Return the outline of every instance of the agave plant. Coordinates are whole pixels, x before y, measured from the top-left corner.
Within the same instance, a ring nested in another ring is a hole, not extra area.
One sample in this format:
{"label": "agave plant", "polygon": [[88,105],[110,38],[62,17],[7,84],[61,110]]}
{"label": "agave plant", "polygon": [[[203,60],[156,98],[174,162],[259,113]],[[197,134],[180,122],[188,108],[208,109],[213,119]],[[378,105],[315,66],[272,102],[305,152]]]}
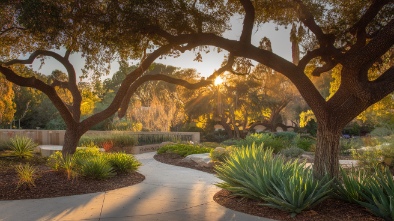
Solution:
{"label": "agave plant", "polygon": [[362,190],[362,186],[366,184],[364,183],[368,180],[370,173],[364,169],[356,168],[355,169],[354,167],[349,170],[345,170],[341,168],[340,167],[341,180],[337,180],[335,181],[334,190],[333,192],[336,197],[349,202],[353,203],[357,203],[357,201],[362,201],[364,200],[361,194]]}
{"label": "agave plant", "polygon": [[366,181],[364,186],[362,184],[362,190],[361,194],[366,201],[356,201],[361,205],[377,216],[381,217],[388,221],[394,220],[394,180],[390,170],[386,167],[384,171],[377,169],[375,174]]}
{"label": "agave plant", "polygon": [[332,181],[325,177],[320,181],[314,178],[310,169],[305,167],[305,164],[298,161],[287,161],[281,157],[273,156],[273,149],[264,149],[263,145],[257,146],[253,143],[250,147],[246,147],[235,149],[225,161],[224,163],[215,167],[217,173],[217,177],[223,181],[215,185],[231,192],[235,195],[265,201],[264,205],[287,211],[295,215],[303,210],[310,208],[328,197],[331,190],[331,185]]}
{"label": "agave plant", "polygon": [[10,139],[10,147],[13,152],[14,155],[20,158],[30,158],[34,155],[33,154],[34,149],[39,145],[35,143],[34,143],[32,139],[27,137],[21,136],[16,136]]}
{"label": "agave plant", "polygon": [[304,210],[312,207],[329,197],[331,189],[332,180],[329,180],[327,176],[319,180],[314,178],[312,172],[309,168],[300,168],[295,165],[292,174],[289,176],[282,176],[279,174],[274,174],[270,180],[271,184],[274,188],[268,195],[262,197],[266,203],[261,204],[271,207],[290,212],[292,217],[296,216],[296,214],[300,213]]}

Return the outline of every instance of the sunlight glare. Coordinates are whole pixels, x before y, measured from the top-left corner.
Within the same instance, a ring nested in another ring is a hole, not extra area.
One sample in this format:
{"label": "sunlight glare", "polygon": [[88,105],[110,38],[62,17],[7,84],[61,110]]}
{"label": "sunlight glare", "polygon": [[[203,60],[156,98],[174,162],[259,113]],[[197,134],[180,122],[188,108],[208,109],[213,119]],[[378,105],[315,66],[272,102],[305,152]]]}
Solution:
{"label": "sunlight glare", "polygon": [[215,87],[216,86],[222,84],[223,83],[223,79],[219,76],[217,77],[216,78],[214,82]]}

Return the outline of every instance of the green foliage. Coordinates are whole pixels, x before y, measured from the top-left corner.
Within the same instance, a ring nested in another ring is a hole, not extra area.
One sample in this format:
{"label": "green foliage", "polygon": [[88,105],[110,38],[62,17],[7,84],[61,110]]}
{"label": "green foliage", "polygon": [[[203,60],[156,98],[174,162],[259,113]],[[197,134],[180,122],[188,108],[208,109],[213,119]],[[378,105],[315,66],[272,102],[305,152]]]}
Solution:
{"label": "green foliage", "polygon": [[234,147],[229,146],[227,147],[218,147],[210,151],[210,157],[212,161],[215,161],[224,162],[229,156]]}
{"label": "green foliage", "polygon": [[85,148],[78,148],[74,154],[73,155],[76,161],[82,161],[89,158],[92,158],[101,156],[102,154],[99,149],[100,148],[94,147],[87,147]]}
{"label": "green foliage", "polygon": [[34,167],[28,164],[23,165],[21,164],[15,167],[18,179],[17,189],[21,187],[22,186],[26,186],[27,188],[31,188],[35,186],[34,181],[35,183],[36,170]]}
{"label": "green foliage", "polygon": [[264,144],[264,147],[271,148],[272,148],[275,153],[279,152],[280,150],[284,149],[289,146],[290,146],[289,141],[275,136],[274,134],[270,133],[265,133],[259,134],[261,133],[256,133],[248,136],[244,139],[237,142],[235,146],[241,147],[244,146],[251,146],[254,142],[256,146],[261,146],[259,145]]}
{"label": "green foliage", "polygon": [[32,139],[27,137],[20,136],[16,136],[10,139],[10,147],[13,152],[14,155],[20,158],[29,158],[33,157],[33,153],[34,149],[39,145],[35,143],[34,143]]}
{"label": "green foliage", "polygon": [[340,168],[340,175],[341,179],[335,181],[334,190],[333,192],[336,197],[349,202],[355,203],[358,201],[364,200],[361,194],[362,190],[362,185],[365,185],[365,183],[369,177],[371,173],[364,169],[357,168],[353,168],[346,170],[342,168]]}
{"label": "green foliage", "polygon": [[280,151],[280,154],[288,158],[296,158],[300,156],[304,153],[304,150],[300,148],[296,147],[289,147],[291,148],[287,148]]}
{"label": "green foliage", "polygon": [[278,132],[274,133],[275,136],[279,138],[281,138],[287,141],[291,141],[295,139],[297,139],[295,138],[299,135],[297,133],[289,131],[285,131],[281,132]]}
{"label": "green foliage", "polygon": [[229,146],[236,145],[238,141],[237,139],[230,139],[226,140],[220,143],[226,146]]}
{"label": "green foliage", "polygon": [[48,165],[55,170],[60,171],[64,171],[67,175],[68,179],[74,178],[79,175],[95,179],[103,179],[108,178],[114,176],[116,172],[121,173],[133,172],[142,164],[133,157],[134,156],[123,153],[101,153],[97,147],[89,147],[85,148],[78,148],[76,152],[71,156],[66,156],[66,158],[63,157],[62,152],[58,151],[51,155],[48,160]]}
{"label": "green foliage", "polygon": [[56,151],[56,152],[49,156],[48,160],[47,161],[47,165],[51,168],[56,171],[58,171],[62,169],[62,163],[63,157],[61,151]]}
{"label": "green foliage", "polygon": [[366,208],[375,215],[383,218],[386,220],[394,220],[394,181],[393,176],[387,167],[383,170],[375,168],[374,173],[368,172],[371,170],[359,169],[360,170],[353,169],[349,171],[341,170],[342,179],[342,183],[337,182],[335,192],[337,196],[347,201],[357,203]]}
{"label": "green foliage", "polygon": [[78,156],[74,154],[75,155],[68,155],[64,158],[61,152],[57,151],[49,157],[47,161],[47,165],[56,171],[60,171],[64,172],[67,176],[67,179],[73,179],[77,177],[78,175],[78,165],[77,161]]}
{"label": "green foliage", "polygon": [[165,142],[171,142],[190,141],[191,139],[192,138],[188,135],[184,135],[168,134],[137,134],[138,144],[143,145],[151,144],[155,144]]}
{"label": "green foliage", "polygon": [[295,143],[297,147],[304,150],[305,151],[310,151],[312,147],[316,142],[314,139],[305,137],[301,137],[298,135],[295,139]]}
{"label": "green foliage", "polygon": [[105,157],[99,156],[101,157],[94,157],[84,160],[80,168],[79,168],[81,175],[82,175],[89,178],[96,179],[104,179],[112,177],[116,175],[114,171],[114,169]]}
{"label": "green foliage", "polygon": [[224,141],[228,139],[229,138],[227,132],[223,130],[219,130],[209,133],[205,134],[203,138],[205,139],[205,141],[213,142],[217,142],[219,143]]}
{"label": "green foliage", "polygon": [[382,127],[377,127],[372,130],[369,135],[371,136],[382,137],[389,136],[393,134],[394,134],[394,132],[393,128],[386,126]]}
{"label": "green foliage", "polygon": [[275,174],[270,182],[274,188],[268,196],[263,196],[262,199],[268,203],[261,204],[274,208],[277,208],[291,213],[292,217],[296,216],[296,214],[300,213],[304,210],[311,208],[329,197],[331,190],[332,181],[326,176],[319,180],[313,177],[313,173],[310,169],[298,168],[293,171],[295,173],[288,177],[284,177],[279,174]]}
{"label": "green foliage", "polygon": [[339,147],[341,154],[350,154],[352,149],[359,149],[362,145],[362,141],[360,139],[356,138],[351,138],[347,139],[343,138],[340,138]]}
{"label": "green foliage", "polygon": [[371,168],[369,169],[375,168],[382,162],[382,158],[383,154],[382,153],[382,149],[378,147],[369,147],[362,150],[352,150],[352,155],[354,159],[358,160],[360,165],[366,168]]}
{"label": "green foliage", "polygon": [[378,169],[374,175],[364,183],[366,184],[362,186],[362,191],[361,193],[365,201],[358,201],[358,203],[366,208],[374,214],[378,216],[383,218],[388,221],[390,220],[394,220],[394,181],[393,176],[387,167],[384,172]]}
{"label": "green foliage", "polygon": [[112,142],[115,147],[119,147],[122,148],[128,146],[134,146],[138,143],[135,137],[130,135],[124,134],[110,134],[108,135],[99,135],[101,136],[95,135],[84,135],[80,138],[78,146],[87,147],[94,145],[103,148],[103,144],[104,145],[109,142]]}
{"label": "green foliage", "polygon": [[141,163],[134,158],[134,156],[124,153],[109,153],[107,157],[108,161],[117,173],[125,173],[132,172],[136,171],[141,164]]}
{"label": "green foliage", "polygon": [[248,147],[234,149],[231,153],[229,158],[221,165],[216,166],[217,177],[223,181],[216,185],[231,192],[235,195],[265,201],[268,206],[281,209],[295,214],[311,207],[328,197],[330,190],[331,181],[325,177],[319,181],[314,178],[310,169],[305,167],[305,163],[301,163],[297,161],[286,161],[283,157],[274,157],[272,149],[264,149],[263,146],[252,145]]}
{"label": "green foliage", "polygon": [[166,153],[175,153],[180,155],[184,157],[188,155],[195,154],[206,153],[210,153],[210,152],[212,148],[209,148],[197,145],[189,144],[168,144],[170,145],[165,145],[158,149],[157,153],[159,154]]}

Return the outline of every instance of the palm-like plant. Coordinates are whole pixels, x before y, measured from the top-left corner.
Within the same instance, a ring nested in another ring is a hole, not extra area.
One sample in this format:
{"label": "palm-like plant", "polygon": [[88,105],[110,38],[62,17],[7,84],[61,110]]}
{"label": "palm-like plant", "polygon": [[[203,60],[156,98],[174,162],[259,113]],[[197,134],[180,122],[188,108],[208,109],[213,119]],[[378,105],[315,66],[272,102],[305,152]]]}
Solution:
{"label": "palm-like plant", "polygon": [[14,155],[20,158],[30,158],[34,155],[33,154],[34,149],[39,145],[35,143],[34,143],[32,139],[27,137],[21,136],[16,136],[10,139],[10,147],[13,152]]}

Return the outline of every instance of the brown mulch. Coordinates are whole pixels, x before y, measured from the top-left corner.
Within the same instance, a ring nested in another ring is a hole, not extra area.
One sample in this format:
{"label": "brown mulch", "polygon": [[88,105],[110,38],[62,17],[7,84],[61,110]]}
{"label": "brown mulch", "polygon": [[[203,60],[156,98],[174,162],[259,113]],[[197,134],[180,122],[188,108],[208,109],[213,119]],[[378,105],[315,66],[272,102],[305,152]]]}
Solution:
{"label": "brown mulch", "polygon": [[[319,204],[314,208],[308,211],[304,211],[296,216],[295,218],[292,218],[288,212],[281,211],[281,210],[259,205],[263,202],[233,196],[229,191],[221,190],[214,195],[214,201],[223,206],[231,209],[237,211],[257,216],[284,221],[317,221],[315,220],[324,221],[385,221],[381,218],[377,217],[370,213],[364,208],[360,206],[335,199],[328,199]],[[160,155],[157,154],[153,157],[160,162],[177,166],[181,166],[212,173],[214,173],[213,168],[198,167],[196,163],[191,163],[181,162],[183,157],[179,155],[171,153],[160,154]]]}
{"label": "brown mulch", "polygon": [[186,168],[196,169],[205,172],[214,174],[215,173],[213,167],[202,167],[197,164],[198,163],[190,162],[183,162],[184,157],[174,153],[161,153],[163,154],[158,154],[154,155],[154,159],[160,162],[177,166],[188,167]]}
{"label": "brown mulch", "polygon": [[54,171],[50,168],[42,164],[34,165],[37,170],[37,176],[35,180],[35,186],[31,188],[24,186],[17,188],[18,179],[15,170],[11,165],[4,167],[0,170],[0,200],[9,200],[32,199],[47,198],[65,196],[102,192],[132,185],[142,182],[146,178],[141,173],[135,172],[127,174],[119,174],[111,178],[103,180],[99,180],[87,179],[83,177],[79,177],[73,180],[68,180],[66,175],[63,173]]}

